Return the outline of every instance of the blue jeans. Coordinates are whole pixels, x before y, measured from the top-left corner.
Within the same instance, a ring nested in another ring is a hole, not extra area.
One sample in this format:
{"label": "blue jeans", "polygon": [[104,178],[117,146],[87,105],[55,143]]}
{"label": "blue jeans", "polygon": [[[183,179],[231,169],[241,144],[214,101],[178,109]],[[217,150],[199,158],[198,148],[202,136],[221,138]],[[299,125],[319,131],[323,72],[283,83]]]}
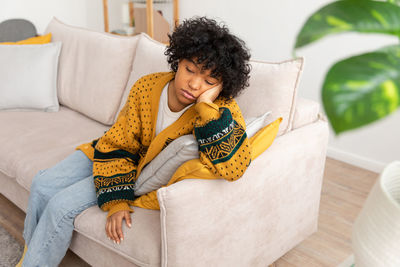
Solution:
{"label": "blue jeans", "polygon": [[28,249],[25,255],[22,267],[51,266],[58,266],[65,255],[71,242],[72,233],[74,228],[74,220],[76,216],[86,209],[97,204],[97,200],[96,195],[92,172],[93,170],[93,163],[82,151],[78,150],[49,169],[39,171],[33,180],[30,193],[28,206],[25,220],[23,236]]}

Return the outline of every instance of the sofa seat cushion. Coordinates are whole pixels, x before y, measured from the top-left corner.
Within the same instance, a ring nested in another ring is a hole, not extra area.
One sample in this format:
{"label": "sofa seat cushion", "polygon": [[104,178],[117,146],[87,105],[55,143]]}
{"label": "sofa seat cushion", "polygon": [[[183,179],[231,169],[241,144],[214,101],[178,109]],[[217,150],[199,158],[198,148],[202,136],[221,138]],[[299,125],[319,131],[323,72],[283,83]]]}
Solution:
{"label": "sofa seat cushion", "polygon": [[[123,227],[124,239],[119,245],[108,239],[105,233],[105,225],[107,213],[100,210],[96,205],[86,210],[76,217],[74,224],[77,232],[122,256],[131,262],[139,266],[161,266],[161,235],[160,214],[160,210],[152,210],[135,207],[135,212],[131,213],[132,227],[129,229],[123,221]],[[110,266],[105,263],[104,266]]]}
{"label": "sofa seat cushion", "polygon": [[18,183],[23,187],[29,191],[33,177],[39,170],[49,168],[72,153],[77,146],[83,143],[89,142],[96,138],[100,137],[110,127],[99,123],[83,115],[64,106],[60,106],[59,112],[52,113],[36,111],[15,112],[7,111],[0,111],[0,118],[1,127],[0,136],[0,171],[10,177],[16,177]]}

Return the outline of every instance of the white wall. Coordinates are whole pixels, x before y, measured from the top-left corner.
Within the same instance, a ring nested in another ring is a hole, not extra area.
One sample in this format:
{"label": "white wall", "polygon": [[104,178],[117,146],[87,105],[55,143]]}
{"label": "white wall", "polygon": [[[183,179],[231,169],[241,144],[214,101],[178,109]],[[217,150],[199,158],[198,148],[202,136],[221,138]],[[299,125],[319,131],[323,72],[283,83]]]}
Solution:
{"label": "white wall", "polygon": [[88,18],[87,17],[86,1],[78,0],[33,0],[35,1],[27,0],[0,0],[0,21],[11,18],[24,18],[33,22],[39,33],[43,33],[48,23],[54,15],[55,16],[66,23],[86,27]]}
{"label": "white wall", "polygon": [[[103,1],[99,0],[37,0],[33,1],[25,0],[0,0],[0,21],[12,18],[24,18],[29,20],[34,23],[39,34],[43,33],[52,17],[56,17],[65,23],[71,25],[87,28],[98,31],[104,31],[103,5]],[[109,29],[112,30],[124,28],[121,18],[123,11],[121,5],[129,0],[108,0],[109,6]],[[154,7],[162,11],[167,20],[172,23],[172,5],[166,4],[158,4]],[[135,4],[136,7],[146,7],[142,4]]]}
{"label": "white wall", "polygon": [[[191,17],[195,15],[205,15],[226,23],[232,31],[247,43],[254,59],[269,61],[281,61],[292,57],[292,48],[294,44],[296,35],[307,18],[311,13],[330,1],[326,0],[309,0],[305,1],[287,0],[274,1],[256,0],[245,1],[241,0],[180,0],[180,15],[182,19]],[[400,160],[400,111],[378,122],[354,131],[336,137],[332,130],[330,137],[328,155],[335,158],[378,172],[388,163],[394,160]],[[298,51],[298,56],[304,56],[306,63],[299,90],[300,96],[312,99],[320,102],[320,91],[324,76],[330,66],[339,59],[355,54],[373,50],[384,45],[395,43],[396,38],[379,35],[344,34],[336,36],[329,37]],[[103,31],[103,13],[101,0],[38,0],[34,1],[26,0],[0,0],[0,21],[12,17],[22,17],[27,18],[34,22],[39,32],[43,32],[51,17],[55,16],[68,24],[84,27],[99,31]],[[119,28],[119,23],[116,17],[120,10],[116,5],[123,0],[109,0],[110,6],[110,29]]]}

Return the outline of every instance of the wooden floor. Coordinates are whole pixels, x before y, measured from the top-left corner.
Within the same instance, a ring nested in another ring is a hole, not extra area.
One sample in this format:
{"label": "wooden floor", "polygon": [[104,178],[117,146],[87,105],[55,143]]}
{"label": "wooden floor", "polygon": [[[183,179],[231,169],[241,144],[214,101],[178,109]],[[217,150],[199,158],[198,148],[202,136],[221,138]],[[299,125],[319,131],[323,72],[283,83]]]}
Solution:
{"label": "wooden floor", "polygon": [[[378,174],[342,162],[327,158],[322,189],[319,217],[318,231],[279,259],[275,262],[275,266],[280,267],[305,266],[309,267],[314,266],[336,266],[342,262],[352,254],[351,247],[351,233],[352,225],[377,178]],[[23,243],[22,234],[24,217],[24,213],[0,194],[0,224],[14,236],[18,242]],[[83,261],[70,250],[60,266],[89,266]]]}

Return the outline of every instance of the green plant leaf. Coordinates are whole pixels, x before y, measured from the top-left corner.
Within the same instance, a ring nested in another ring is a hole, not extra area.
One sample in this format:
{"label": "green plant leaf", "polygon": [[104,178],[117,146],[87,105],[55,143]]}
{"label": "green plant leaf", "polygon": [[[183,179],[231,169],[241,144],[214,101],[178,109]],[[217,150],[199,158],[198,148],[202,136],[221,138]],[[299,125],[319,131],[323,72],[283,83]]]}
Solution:
{"label": "green plant leaf", "polygon": [[400,0],[387,0],[387,2],[392,3],[399,5],[400,5]]}
{"label": "green plant leaf", "polygon": [[394,35],[400,36],[400,6],[390,2],[386,2],[366,0],[344,0],[331,3],[325,6],[310,16],[302,28],[296,39],[295,49],[304,46],[321,38],[327,35],[345,32],[378,33]]}
{"label": "green plant leaf", "polygon": [[349,130],[363,126],[384,117],[393,112],[400,106],[400,45],[393,45],[373,52],[355,56],[336,63],[331,68],[327,74],[323,85],[322,94],[322,99],[325,111],[332,126],[336,134]]}

